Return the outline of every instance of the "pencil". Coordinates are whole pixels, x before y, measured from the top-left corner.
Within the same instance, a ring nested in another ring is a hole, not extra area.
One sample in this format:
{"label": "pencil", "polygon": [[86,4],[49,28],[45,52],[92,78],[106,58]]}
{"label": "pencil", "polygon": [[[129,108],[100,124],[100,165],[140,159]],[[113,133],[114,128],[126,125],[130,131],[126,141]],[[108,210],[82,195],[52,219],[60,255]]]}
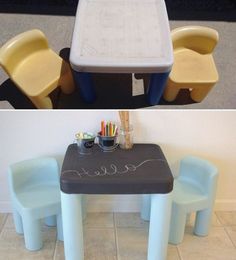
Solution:
{"label": "pencil", "polygon": [[109,136],[112,136],[112,123],[110,121],[109,126]]}
{"label": "pencil", "polygon": [[104,130],[104,121],[102,121],[101,124],[101,135],[104,136],[105,135]]}
{"label": "pencil", "polygon": [[106,134],[104,135],[108,136],[109,134],[109,126],[107,122],[106,127]]}

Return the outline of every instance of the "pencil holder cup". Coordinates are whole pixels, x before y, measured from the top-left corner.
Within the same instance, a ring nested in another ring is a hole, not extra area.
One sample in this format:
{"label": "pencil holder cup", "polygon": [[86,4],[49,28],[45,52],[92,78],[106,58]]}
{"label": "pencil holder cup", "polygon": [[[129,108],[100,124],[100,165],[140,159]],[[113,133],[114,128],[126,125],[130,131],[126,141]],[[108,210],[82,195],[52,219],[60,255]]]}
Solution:
{"label": "pencil holder cup", "polygon": [[126,126],[128,127],[120,127],[119,136],[119,145],[121,149],[131,149],[133,146],[133,126],[131,125]]}
{"label": "pencil holder cup", "polygon": [[90,154],[92,153],[92,149],[94,145],[95,137],[92,133],[85,133],[84,136],[86,136],[81,138],[77,135],[76,134],[76,139],[79,150],[79,153],[85,155]]}
{"label": "pencil holder cup", "polygon": [[103,151],[106,152],[110,152],[116,149],[118,145],[118,142],[117,135],[113,136],[102,136],[101,133],[98,133],[97,137],[98,139],[98,144]]}

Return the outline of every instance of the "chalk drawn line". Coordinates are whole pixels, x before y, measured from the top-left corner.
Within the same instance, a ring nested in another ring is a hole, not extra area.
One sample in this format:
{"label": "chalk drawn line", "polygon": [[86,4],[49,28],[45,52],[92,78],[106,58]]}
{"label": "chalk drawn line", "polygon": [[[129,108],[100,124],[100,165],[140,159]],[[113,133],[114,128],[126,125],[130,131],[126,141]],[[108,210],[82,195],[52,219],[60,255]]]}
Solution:
{"label": "chalk drawn line", "polygon": [[84,176],[91,177],[106,176],[110,176],[115,175],[128,173],[131,174],[135,174],[136,170],[143,165],[149,162],[156,161],[160,161],[166,163],[166,160],[162,159],[148,159],[141,162],[137,165],[136,165],[129,163],[128,163],[124,165],[122,170],[118,168],[116,164],[113,163],[108,166],[110,167],[106,167],[102,165],[96,170],[92,172],[90,172],[84,168],[82,168],[79,170],[66,170],[62,172],[62,176],[63,175],[67,173],[73,173],[77,175],[77,176],[81,178]]}

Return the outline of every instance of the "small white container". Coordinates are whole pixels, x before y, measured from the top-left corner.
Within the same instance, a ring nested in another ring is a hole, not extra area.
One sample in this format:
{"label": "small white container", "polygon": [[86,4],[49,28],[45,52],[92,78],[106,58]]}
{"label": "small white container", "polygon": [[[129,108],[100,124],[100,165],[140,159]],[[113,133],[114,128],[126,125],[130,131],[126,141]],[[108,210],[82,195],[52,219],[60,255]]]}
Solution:
{"label": "small white container", "polygon": [[87,134],[91,137],[84,138],[79,136],[81,135],[77,134],[76,135],[76,139],[79,150],[79,153],[82,154],[90,154],[92,153],[92,149],[94,145],[95,137],[92,133],[82,133],[82,135]]}
{"label": "small white container", "polygon": [[121,149],[131,149],[133,146],[133,127],[134,126],[130,125],[126,128],[120,127],[119,136],[119,145]]}

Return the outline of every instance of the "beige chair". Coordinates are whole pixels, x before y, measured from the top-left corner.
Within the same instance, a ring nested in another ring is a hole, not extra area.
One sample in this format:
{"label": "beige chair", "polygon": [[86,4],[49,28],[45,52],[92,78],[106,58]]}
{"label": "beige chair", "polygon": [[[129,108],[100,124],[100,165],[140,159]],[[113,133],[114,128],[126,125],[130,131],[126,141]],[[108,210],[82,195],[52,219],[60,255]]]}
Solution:
{"label": "beige chair", "polygon": [[42,108],[49,109],[53,108],[49,94],[60,85],[63,92],[69,94],[74,90],[74,83],[69,64],[66,62],[52,50],[49,48],[47,40],[45,36],[41,31],[35,29],[20,34],[10,40],[0,48],[0,64],[12,80],[18,87],[32,102],[37,108]]}
{"label": "beige chair", "polygon": [[201,102],[207,95],[218,80],[218,75],[212,53],[219,39],[217,31],[208,27],[196,26],[186,26],[175,29],[171,32],[174,52],[174,64],[168,80],[166,88],[164,92],[164,99],[169,102],[174,101],[181,89],[189,89],[191,97],[195,102]]}

